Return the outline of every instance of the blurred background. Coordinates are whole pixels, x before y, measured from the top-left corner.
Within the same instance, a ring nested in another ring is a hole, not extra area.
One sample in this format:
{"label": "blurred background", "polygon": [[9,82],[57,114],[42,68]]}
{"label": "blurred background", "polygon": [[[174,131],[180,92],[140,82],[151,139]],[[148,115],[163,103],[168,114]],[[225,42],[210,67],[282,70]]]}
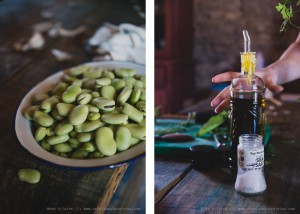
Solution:
{"label": "blurred background", "polygon": [[[226,71],[231,70],[240,72],[240,52],[243,51],[243,43],[242,30],[248,30],[252,43],[252,50],[257,53],[258,67],[263,67],[268,65],[278,59],[283,52],[296,38],[298,34],[298,30],[288,27],[288,32],[280,33],[280,28],[282,21],[281,15],[275,8],[279,1],[267,0],[255,0],[251,1],[243,0],[215,0],[211,1],[199,0],[155,0],[155,106],[161,106],[161,114],[194,111],[209,111],[213,109],[209,104],[214,95],[226,85],[222,84],[212,85],[211,78],[216,75]],[[300,80],[284,85],[285,88],[284,93],[295,93],[300,92],[298,88]],[[296,23],[300,23],[300,19],[298,18]]]}

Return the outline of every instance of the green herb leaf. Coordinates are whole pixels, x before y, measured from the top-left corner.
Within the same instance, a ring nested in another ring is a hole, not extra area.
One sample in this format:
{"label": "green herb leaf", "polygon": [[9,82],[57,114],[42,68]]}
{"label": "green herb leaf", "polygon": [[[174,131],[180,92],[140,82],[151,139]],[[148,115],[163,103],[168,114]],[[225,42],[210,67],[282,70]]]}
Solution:
{"label": "green herb leaf", "polygon": [[219,126],[226,120],[228,116],[228,112],[226,111],[222,111],[222,112],[216,115],[211,117],[200,129],[197,135],[200,137],[205,134],[213,130]]}

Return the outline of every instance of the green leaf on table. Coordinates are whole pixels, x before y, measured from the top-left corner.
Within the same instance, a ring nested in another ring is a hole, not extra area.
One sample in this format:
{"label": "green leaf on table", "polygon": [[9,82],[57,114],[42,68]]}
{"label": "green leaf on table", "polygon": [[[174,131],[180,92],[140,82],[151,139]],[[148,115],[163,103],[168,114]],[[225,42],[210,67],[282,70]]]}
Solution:
{"label": "green leaf on table", "polygon": [[200,137],[209,132],[213,130],[222,124],[228,117],[228,112],[226,111],[222,111],[222,112],[216,115],[211,117],[200,129],[197,135],[198,136]]}

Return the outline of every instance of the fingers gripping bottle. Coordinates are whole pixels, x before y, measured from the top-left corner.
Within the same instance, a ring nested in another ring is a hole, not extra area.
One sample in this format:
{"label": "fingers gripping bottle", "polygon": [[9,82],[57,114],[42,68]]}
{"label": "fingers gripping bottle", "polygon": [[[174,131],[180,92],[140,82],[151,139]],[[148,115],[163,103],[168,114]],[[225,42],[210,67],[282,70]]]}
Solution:
{"label": "fingers gripping bottle", "polygon": [[235,173],[237,169],[237,148],[239,141],[239,137],[243,134],[256,134],[264,136],[265,108],[265,85],[262,79],[254,74],[255,68],[255,52],[250,52],[250,39],[247,31],[245,30],[243,31],[244,41],[244,52],[241,53],[241,75],[233,79],[230,88],[230,101],[231,133],[231,142],[232,144],[229,153],[229,166]]}

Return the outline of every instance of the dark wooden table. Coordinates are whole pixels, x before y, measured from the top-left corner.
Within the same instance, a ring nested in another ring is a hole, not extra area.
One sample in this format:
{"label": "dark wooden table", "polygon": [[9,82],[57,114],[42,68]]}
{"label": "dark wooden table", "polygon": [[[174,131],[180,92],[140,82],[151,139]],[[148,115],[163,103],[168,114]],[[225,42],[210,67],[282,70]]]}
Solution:
{"label": "dark wooden table", "polygon": [[176,157],[164,157],[160,156],[155,158],[155,193],[156,213],[239,213],[243,211],[246,213],[287,213],[289,209],[298,212],[300,209],[300,154],[300,134],[299,130],[300,124],[300,103],[286,103],[280,108],[278,108],[273,111],[267,111],[267,121],[273,126],[271,137],[269,143],[272,144],[278,153],[275,157],[269,159],[272,163],[265,167],[265,174],[267,185],[267,189],[265,193],[255,196],[244,196],[237,193],[234,188],[235,176],[232,176],[229,169],[223,166],[218,166],[210,170],[197,170],[193,168],[191,162],[187,159]]}
{"label": "dark wooden table", "polygon": [[[136,212],[145,212],[145,159],[141,158],[132,163],[111,169],[88,171],[69,170],[53,166],[39,160],[29,154],[20,144],[15,135],[14,126],[15,113],[20,102],[26,93],[35,85],[47,77],[65,68],[86,62],[91,61],[91,58],[84,49],[85,43],[102,24],[109,22],[117,25],[121,23],[130,23],[142,26],[145,22],[136,9],[136,1],[108,0],[103,1],[91,0],[61,1],[47,0],[43,1],[33,0],[7,0],[0,4],[0,113],[0,201],[0,214],[23,213],[103,213],[106,207],[107,212],[118,209]],[[81,25],[86,27],[86,31],[82,34],[73,38],[50,38],[45,35],[46,41],[45,47],[40,50],[34,50],[22,53],[13,49],[14,43],[31,35],[33,25],[42,21],[61,22],[66,29],[73,29]],[[42,173],[41,181],[37,184],[31,185],[18,180],[17,173],[20,168],[32,168],[37,169]],[[71,60],[66,62],[58,62],[49,51],[53,48],[61,49],[70,53],[75,57]],[[45,21],[40,14],[45,10],[52,13],[54,17]]]}

